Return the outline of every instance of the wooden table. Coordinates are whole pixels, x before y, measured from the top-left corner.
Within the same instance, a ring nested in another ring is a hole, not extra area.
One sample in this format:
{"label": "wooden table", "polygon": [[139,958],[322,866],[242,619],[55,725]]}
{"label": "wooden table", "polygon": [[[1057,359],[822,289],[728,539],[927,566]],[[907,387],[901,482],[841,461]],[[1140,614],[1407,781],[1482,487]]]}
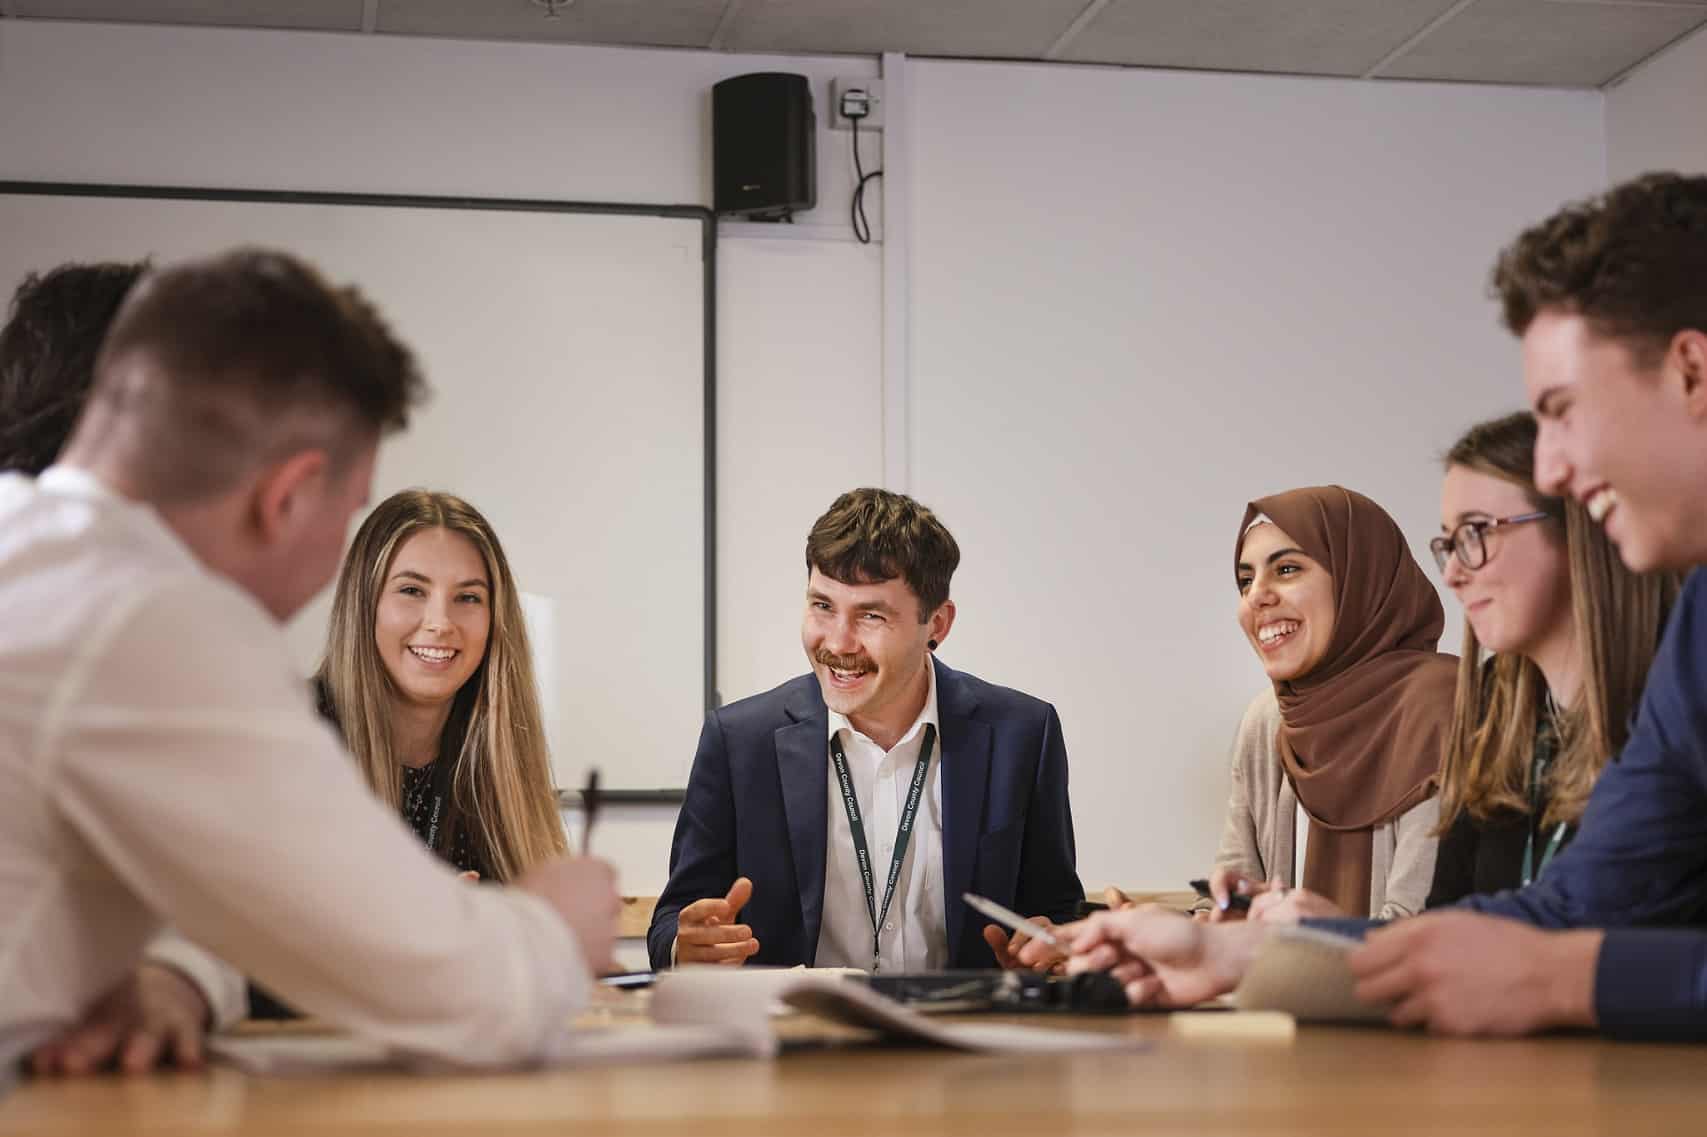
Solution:
{"label": "wooden table", "polygon": [[1033,1058],[858,1047],[787,1052],[774,1062],[728,1061],[508,1075],[430,1077],[394,1074],[259,1080],[225,1067],[202,1073],[24,1083],[0,1102],[0,1135],[241,1134],[264,1137],[429,1137],[433,1135],[660,1134],[857,1137],[909,1134],[1019,1135],[1173,1133],[1291,1135],[1495,1133],[1569,1137],[1576,1134],[1707,1133],[1707,1047],[1618,1044],[1580,1036],[1505,1042],[1448,1041],[1378,1029],[1302,1027],[1292,1041],[1177,1038],[1165,1016],[1072,1019],[1051,1015],[1025,1021],[1121,1031],[1155,1040],[1153,1049],[1133,1054]]}

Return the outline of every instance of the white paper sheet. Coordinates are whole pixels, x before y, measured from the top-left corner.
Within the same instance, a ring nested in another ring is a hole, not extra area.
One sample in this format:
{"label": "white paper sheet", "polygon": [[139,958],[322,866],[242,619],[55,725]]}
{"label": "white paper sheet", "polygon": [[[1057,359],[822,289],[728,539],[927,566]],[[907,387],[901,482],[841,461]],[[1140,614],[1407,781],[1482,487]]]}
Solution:
{"label": "white paper sheet", "polygon": [[[778,1045],[770,1030],[755,1031],[735,1026],[690,1025],[676,1026],[637,1025],[578,1030],[571,1034],[544,1065],[569,1067],[677,1061],[721,1057],[773,1057]],[[443,1071],[457,1067],[394,1053],[381,1044],[344,1035],[281,1035],[271,1036],[226,1036],[210,1040],[210,1051],[217,1058],[255,1075],[277,1076],[410,1070]]]}

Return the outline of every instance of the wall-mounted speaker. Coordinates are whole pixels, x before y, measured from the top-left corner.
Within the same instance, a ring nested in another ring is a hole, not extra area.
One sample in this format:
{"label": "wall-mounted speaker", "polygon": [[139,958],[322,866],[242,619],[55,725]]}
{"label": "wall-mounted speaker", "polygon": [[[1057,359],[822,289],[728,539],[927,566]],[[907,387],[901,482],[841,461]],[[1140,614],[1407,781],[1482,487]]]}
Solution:
{"label": "wall-mounted speaker", "polygon": [[810,84],[804,75],[766,72],[732,77],[713,85],[714,212],[764,220],[780,219],[815,206],[815,119]]}

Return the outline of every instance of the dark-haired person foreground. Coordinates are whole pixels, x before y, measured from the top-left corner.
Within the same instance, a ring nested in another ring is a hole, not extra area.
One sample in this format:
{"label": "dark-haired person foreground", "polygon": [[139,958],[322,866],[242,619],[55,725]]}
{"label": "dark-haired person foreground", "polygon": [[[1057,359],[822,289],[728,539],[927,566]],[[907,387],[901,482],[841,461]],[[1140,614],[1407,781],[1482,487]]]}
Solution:
{"label": "dark-haired person foreground", "polygon": [[[806,545],[807,588],[801,638],[813,673],[712,712],[703,729],[672,846],[670,879],[656,907],[647,942],[654,967],[691,962],[840,966],[889,971],[1010,964],[1011,939],[976,918],[960,898],[968,890],[1048,922],[1073,919],[1084,896],[1076,871],[1065,746],[1057,713],[1048,703],[949,668],[933,658],[955,621],[948,588],[960,554],[953,538],[931,511],[904,495],[863,488],[841,496],[813,526]],[[904,844],[890,899],[892,854]]]}
{"label": "dark-haired person foreground", "polygon": [[[246,250],[151,275],[125,303],[97,360],[95,384],[64,455],[38,478],[0,476],[0,608],[30,615],[0,628],[0,1070],[29,1053],[37,1070],[86,1071],[115,1056],[131,1069],[158,1058],[158,1038],[125,1041],[150,1011],[136,968],[144,945],[167,923],[305,1009],[405,1051],[472,1065],[549,1057],[588,992],[587,968],[607,965],[618,904],[607,865],[553,860],[524,875],[515,889],[469,888],[419,844],[364,784],[291,668],[279,626],[332,576],[351,515],[366,499],[379,436],[404,424],[423,387],[409,354],[354,290],[329,288],[312,269],[286,256]],[[200,1040],[178,1038],[178,1059],[195,1062]]]}
{"label": "dark-haired person foreground", "polygon": [[[1707,782],[1707,577],[1695,571],[1674,607],[1623,751],[1599,776],[1575,839],[1534,884],[1376,930],[1350,959],[1361,999],[1390,1007],[1391,1020],[1456,1034],[1516,1034],[1555,1027],[1592,1027],[1627,1036],[1707,1039]],[[1629,569],[1639,572],[1707,566],[1707,292],[1707,178],[1656,173],[1561,211],[1519,237],[1500,257],[1493,276],[1508,328],[1521,339],[1525,387],[1539,424],[1534,477],[1540,492],[1576,499],[1603,528]],[[1168,1006],[1199,1001],[1235,986],[1267,931],[1259,924],[1204,927],[1149,911],[1098,915],[1064,933],[1073,941],[1072,969],[1109,969],[1126,984],[1132,1002]]]}
{"label": "dark-haired person foreground", "polygon": [[0,329],[0,471],[19,471],[33,475],[49,467],[69,437],[93,382],[96,358],[106,333],[125,298],[147,267],[145,263],[68,263],[45,273],[27,275],[14,293],[4,329]]}

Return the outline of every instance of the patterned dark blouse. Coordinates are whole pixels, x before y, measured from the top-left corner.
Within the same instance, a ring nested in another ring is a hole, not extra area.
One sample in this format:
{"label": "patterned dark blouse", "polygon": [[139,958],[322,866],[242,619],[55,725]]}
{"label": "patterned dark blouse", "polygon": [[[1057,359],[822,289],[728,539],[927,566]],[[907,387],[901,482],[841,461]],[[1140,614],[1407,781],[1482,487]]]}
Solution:
{"label": "patterned dark blouse", "polygon": [[[456,815],[448,784],[442,797],[436,791],[436,775],[443,763],[455,761],[447,752],[448,747],[441,747],[441,753],[435,761],[418,768],[404,766],[402,770],[400,814],[425,844],[460,871],[477,871],[483,881],[493,879],[485,860],[477,853],[471,828]],[[318,713],[335,727],[339,726],[336,712],[325,684],[315,680],[314,693]],[[448,814],[454,827],[447,842],[435,842],[435,819],[441,827],[446,820]]]}
{"label": "patterned dark blouse", "polygon": [[[443,824],[443,813],[451,812],[448,793],[442,801],[434,791],[435,775],[441,763],[450,760],[443,756],[431,763],[418,768],[404,766],[402,770],[401,814],[424,843],[432,847],[435,824],[434,812],[440,813],[439,824]],[[478,872],[482,880],[492,880],[492,875],[484,860],[475,851],[470,826],[459,820],[449,838],[448,843],[434,850],[458,870]]]}

